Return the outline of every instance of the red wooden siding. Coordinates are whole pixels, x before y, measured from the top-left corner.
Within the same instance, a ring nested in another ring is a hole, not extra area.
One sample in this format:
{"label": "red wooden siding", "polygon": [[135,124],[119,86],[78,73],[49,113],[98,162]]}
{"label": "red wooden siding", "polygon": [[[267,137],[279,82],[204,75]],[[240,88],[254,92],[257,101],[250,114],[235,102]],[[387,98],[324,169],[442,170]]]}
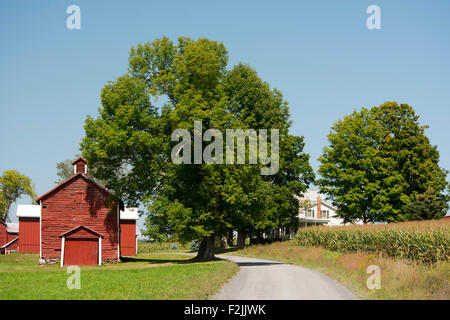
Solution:
{"label": "red wooden siding", "polygon": [[[10,240],[9,242],[10,244],[4,249],[8,250],[13,251],[18,251],[18,243],[19,245],[18,237],[15,238]],[[13,241],[14,240],[16,241]]]}
{"label": "red wooden siding", "polygon": [[134,256],[136,252],[136,224],[135,220],[120,220],[121,231],[120,244],[121,252],[121,256]]}
{"label": "red wooden siding", "polygon": [[7,235],[8,235],[8,239],[7,242],[9,242],[14,239],[17,238],[18,238],[18,233],[16,232],[8,232]]}
{"label": "red wooden siding", "polygon": [[19,252],[25,252],[40,253],[40,232],[39,228],[40,228],[39,218],[35,218],[19,217]]}
{"label": "red wooden siding", "polygon": [[[59,188],[40,198],[42,205],[41,219],[42,247],[42,257],[48,259],[59,259],[61,256],[61,240],[60,235],[72,229],[81,225],[85,226],[105,236],[102,240],[102,259],[118,259],[118,226],[117,207],[110,209],[108,205],[109,194],[100,188],[94,183],[82,175],[77,175]],[[91,245],[82,243],[81,247]]]}
{"label": "red wooden siding", "polygon": [[64,257],[64,265],[96,265],[98,262],[98,238],[84,239],[86,238],[68,238],[65,240]]}
{"label": "red wooden siding", "polygon": [[8,237],[6,224],[4,224],[1,220],[0,223],[0,247],[7,243]]}

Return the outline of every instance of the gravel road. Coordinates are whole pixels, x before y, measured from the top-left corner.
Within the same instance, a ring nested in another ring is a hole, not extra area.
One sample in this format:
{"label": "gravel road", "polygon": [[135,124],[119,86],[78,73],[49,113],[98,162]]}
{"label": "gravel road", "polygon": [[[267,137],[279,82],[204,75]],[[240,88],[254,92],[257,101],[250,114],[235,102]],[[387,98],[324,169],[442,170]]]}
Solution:
{"label": "gravel road", "polygon": [[218,258],[224,259],[238,264],[241,269],[238,274],[229,281],[212,299],[221,300],[316,300],[324,300],[357,299],[357,297],[346,288],[334,280],[319,272],[306,268],[275,261],[227,255],[217,255]]}

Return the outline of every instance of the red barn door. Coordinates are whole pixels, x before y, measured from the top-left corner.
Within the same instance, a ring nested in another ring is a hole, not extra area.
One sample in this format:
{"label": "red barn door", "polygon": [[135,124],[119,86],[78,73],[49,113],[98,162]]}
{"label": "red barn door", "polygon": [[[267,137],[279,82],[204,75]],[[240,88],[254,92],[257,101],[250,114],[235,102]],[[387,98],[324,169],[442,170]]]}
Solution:
{"label": "red barn door", "polygon": [[120,241],[121,256],[135,256],[136,252],[136,224],[135,220],[121,220],[120,223],[121,232]]}
{"label": "red barn door", "polygon": [[64,264],[67,265],[96,265],[98,262],[98,239],[90,239],[70,238],[65,239]]}
{"label": "red barn door", "polygon": [[40,218],[20,217],[19,220],[19,228],[20,232],[19,239],[19,252],[25,252],[40,253]]}
{"label": "red barn door", "polygon": [[95,231],[85,226],[80,226],[66,232],[59,236],[64,237],[63,241],[64,249],[63,265],[97,265],[99,261],[99,248],[100,244],[99,237],[104,237]]}

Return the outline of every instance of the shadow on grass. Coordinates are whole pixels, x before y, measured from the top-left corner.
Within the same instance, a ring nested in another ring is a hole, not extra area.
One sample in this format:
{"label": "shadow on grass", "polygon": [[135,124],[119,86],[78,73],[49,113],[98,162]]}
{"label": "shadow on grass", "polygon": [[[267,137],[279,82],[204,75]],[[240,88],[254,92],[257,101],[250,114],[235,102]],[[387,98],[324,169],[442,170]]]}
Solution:
{"label": "shadow on grass", "polygon": [[191,259],[186,260],[170,259],[155,259],[151,258],[135,257],[122,257],[121,260],[124,263],[131,263],[142,262],[152,264],[165,264],[169,263],[178,264],[185,264],[192,263]]}
{"label": "shadow on grass", "polygon": [[[183,260],[175,259],[158,259],[139,257],[122,257],[121,260],[125,263],[142,262],[146,262],[150,264],[165,264],[169,263],[174,264],[187,264],[203,262],[219,261],[220,259],[217,258],[212,260],[204,260],[193,257],[190,259]],[[167,253],[170,254],[174,254],[172,253]]]}

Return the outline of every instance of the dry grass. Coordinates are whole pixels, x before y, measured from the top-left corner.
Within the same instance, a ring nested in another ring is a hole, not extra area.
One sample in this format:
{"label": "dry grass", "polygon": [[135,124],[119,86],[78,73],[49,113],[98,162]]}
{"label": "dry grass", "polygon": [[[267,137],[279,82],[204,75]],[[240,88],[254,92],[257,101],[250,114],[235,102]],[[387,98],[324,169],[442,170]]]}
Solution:
{"label": "dry grass", "polygon": [[[300,247],[294,241],[289,242],[279,242],[268,245],[261,245],[248,247],[242,250],[231,253],[241,255],[282,261],[307,267],[320,271],[339,281],[361,298],[366,299],[411,299],[415,300],[430,299],[450,299],[450,262],[438,262],[432,267],[411,262],[404,259],[396,259],[376,254],[371,254],[363,252],[352,252],[342,253],[317,247]],[[366,269],[370,265],[378,265],[381,270],[381,289],[368,290],[366,283],[369,276]]]}

